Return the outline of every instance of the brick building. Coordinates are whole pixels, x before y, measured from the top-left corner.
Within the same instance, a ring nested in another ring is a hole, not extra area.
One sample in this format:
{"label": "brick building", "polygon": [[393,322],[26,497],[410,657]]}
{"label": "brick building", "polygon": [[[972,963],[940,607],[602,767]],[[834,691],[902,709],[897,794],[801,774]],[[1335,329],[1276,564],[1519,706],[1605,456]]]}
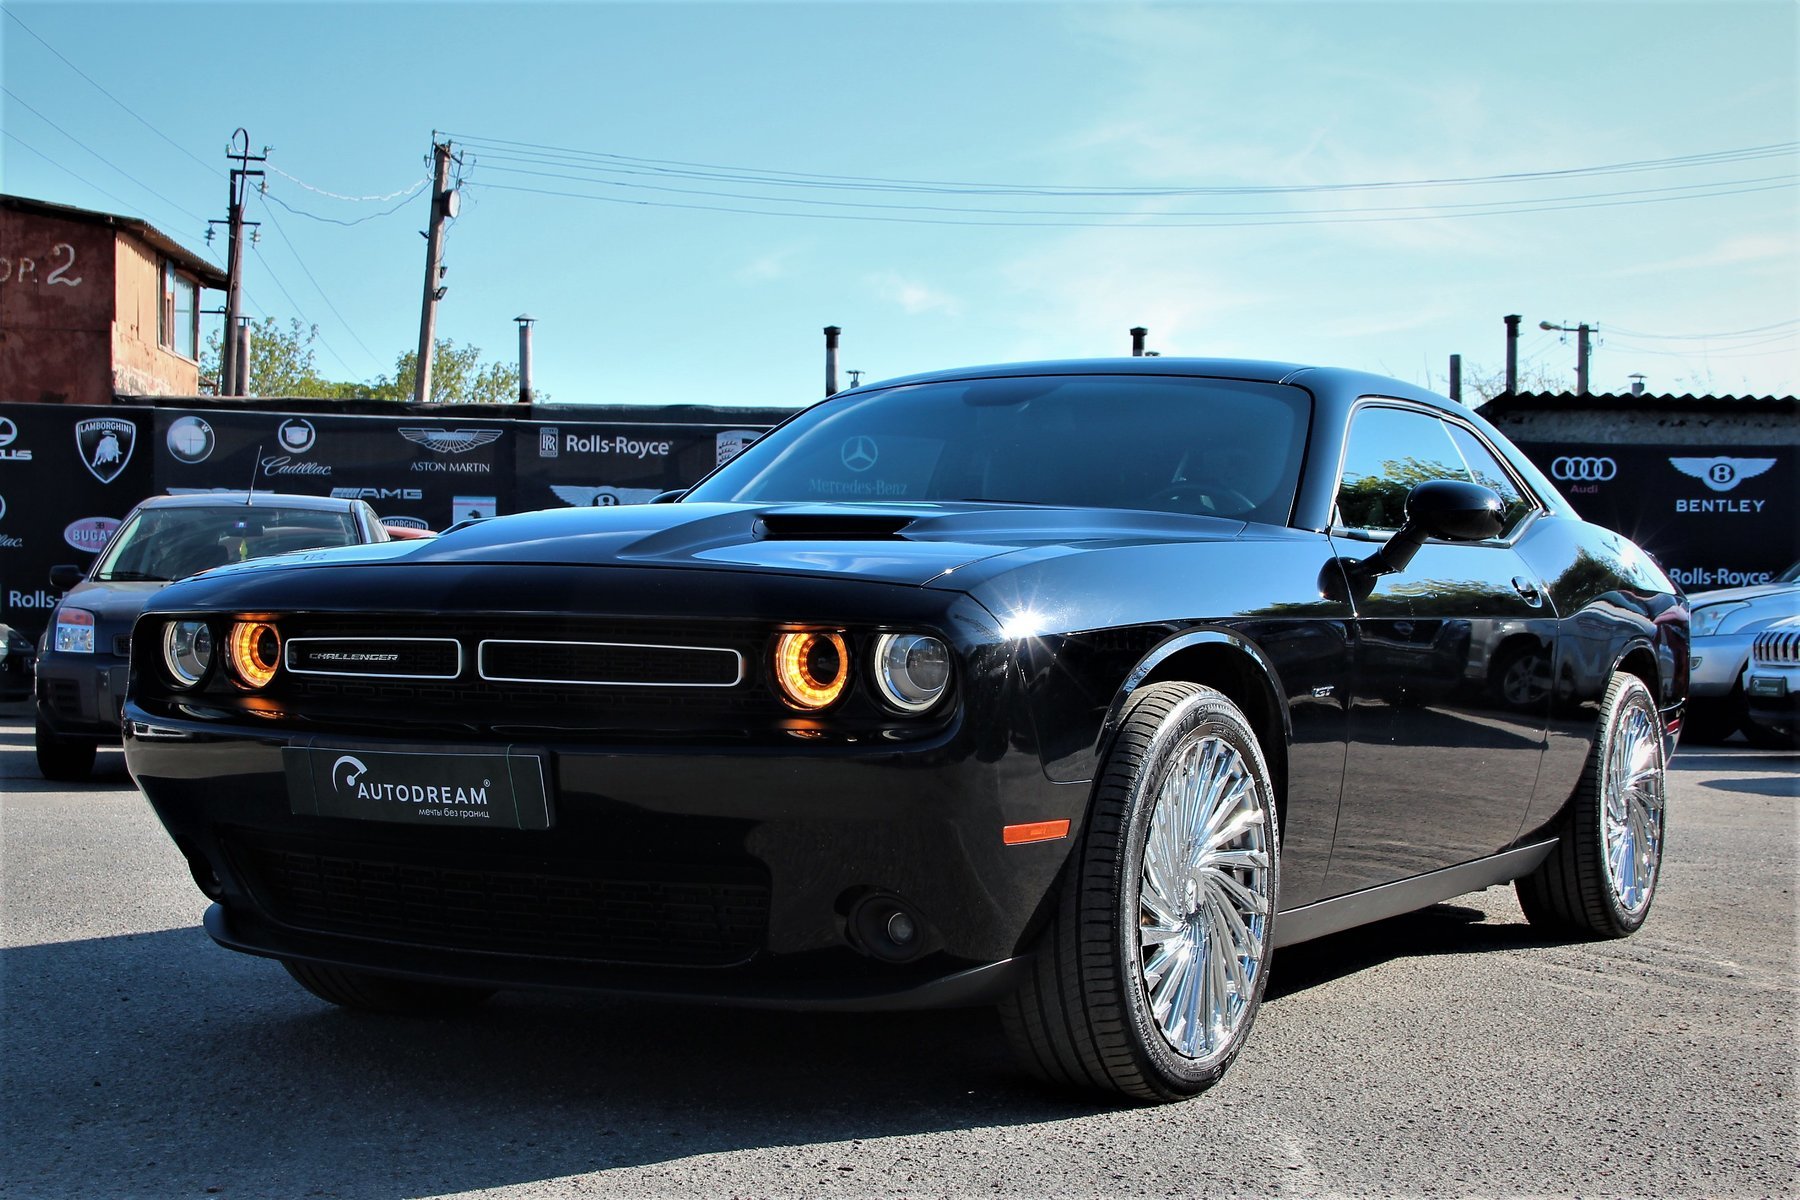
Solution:
{"label": "brick building", "polygon": [[0,402],[112,404],[116,395],[196,395],[199,391],[199,335],[202,291],[225,289],[225,273],[142,220],[15,196],[0,195]]}

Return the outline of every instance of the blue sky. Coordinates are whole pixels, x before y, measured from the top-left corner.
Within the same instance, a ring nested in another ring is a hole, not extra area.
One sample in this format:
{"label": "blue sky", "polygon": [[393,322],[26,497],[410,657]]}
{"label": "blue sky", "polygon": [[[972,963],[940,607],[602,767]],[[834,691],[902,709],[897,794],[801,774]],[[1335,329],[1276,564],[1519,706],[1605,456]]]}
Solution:
{"label": "blue sky", "polygon": [[[970,363],[1127,353],[1132,324],[1160,351],[1352,365],[1443,388],[1448,355],[1460,351],[1470,371],[1502,364],[1504,313],[1525,315],[1524,372],[1572,380],[1575,345],[1537,322],[1598,324],[1593,388],[1622,391],[1641,372],[1653,391],[1791,395],[1800,385],[1797,19],[1792,3],[728,4],[50,4],[6,2],[0,21],[0,185],[5,191],[143,217],[194,249],[226,203],[224,144],[238,125],[270,153],[269,198],[251,201],[263,237],[247,266],[248,311],[319,326],[318,368],[331,378],[372,379],[417,342],[427,199],[338,200],[403,193],[424,178],[432,131],[448,132],[465,155],[463,207],[448,236],[439,334],[512,359],[519,312],[536,316],[536,382],[555,402],[800,404],[822,391],[822,325],[844,327],[843,365],[877,378]],[[1613,173],[1388,190],[1343,185],[1543,173],[1773,146],[1775,154]],[[1011,194],[906,184],[826,190],[819,177],[1007,186]]]}

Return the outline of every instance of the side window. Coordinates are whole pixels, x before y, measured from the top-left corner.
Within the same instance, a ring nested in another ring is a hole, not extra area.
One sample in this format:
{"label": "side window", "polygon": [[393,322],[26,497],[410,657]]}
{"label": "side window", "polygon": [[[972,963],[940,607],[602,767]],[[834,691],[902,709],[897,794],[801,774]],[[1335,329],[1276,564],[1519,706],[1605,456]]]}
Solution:
{"label": "side window", "polygon": [[1501,537],[1508,537],[1535,507],[1533,501],[1526,497],[1491,449],[1470,430],[1453,424],[1447,427],[1474,481],[1493,490],[1501,499],[1505,507]]}
{"label": "side window", "polygon": [[1366,407],[1356,412],[1352,420],[1337,497],[1337,524],[1344,528],[1394,532],[1403,526],[1407,494],[1415,484],[1436,479],[1470,480],[1470,473],[1442,421],[1428,414],[1412,410],[1384,407]]}

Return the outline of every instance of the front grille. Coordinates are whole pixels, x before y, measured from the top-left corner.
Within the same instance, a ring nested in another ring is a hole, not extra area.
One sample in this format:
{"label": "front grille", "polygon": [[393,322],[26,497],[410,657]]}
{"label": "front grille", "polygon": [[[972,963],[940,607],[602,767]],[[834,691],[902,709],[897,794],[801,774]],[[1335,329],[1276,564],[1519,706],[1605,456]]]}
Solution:
{"label": "front grille", "polygon": [[1800,664],[1800,630],[1771,630],[1758,635],[1753,644],[1753,662],[1760,664],[1779,666]]}
{"label": "front grille", "polygon": [[707,868],[668,868],[653,876],[630,868],[594,875],[561,875],[523,869],[473,869],[341,854],[325,854],[229,843],[230,856],[265,911],[277,922],[300,929],[440,948],[617,964],[720,967],[746,962],[764,944],[770,893],[767,884]]}
{"label": "front grille", "polygon": [[743,657],[735,651],[705,647],[655,645],[639,643],[598,643],[565,641],[491,640],[482,642],[478,649],[479,675],[487,680],[535,683],[564,683],[606,686],[732,687],[743,677]]}
{"label": "front grille", "polygon": [[118,657],[128,659],[130,654],[131,635],[128,633],[115,636],[113,640],[113,652]]}

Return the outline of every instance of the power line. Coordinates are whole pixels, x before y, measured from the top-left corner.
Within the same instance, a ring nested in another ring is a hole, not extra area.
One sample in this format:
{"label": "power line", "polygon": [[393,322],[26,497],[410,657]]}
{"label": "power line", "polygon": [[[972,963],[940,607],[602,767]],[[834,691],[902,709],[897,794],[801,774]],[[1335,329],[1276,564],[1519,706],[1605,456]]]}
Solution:
{"label": "power line", "polygon": [[253,250],[267,272],[270,279],[289,303],[301,321],[309,327],[322,346],[336,359],[347,374],[354,375],[354,371],[336,350],[318,330],[317,323],[311,321],[269,266],[259,247],[252,246]]}
{"label": "power line", "polygon": [[161,201],[195,221],[204,225],[205,219],[191,212],[141,181],[75,137],[9,89],[0,84],[0,91],[92,156]]}
{"label": "power line", "polygon": [[78,173],[53,159],[25,141],[9,129],[0,129],[4,136],[16,142],[23,148],[97,192],[113,200],[126,211],[139,211],[139,206],[126,200],[90,181]]}
{"label": "power line", "polygon": [[201,166],[215,176],[220,174],[216,166],[209,164],[169,137],[83,71],[41,36],[33,30],[11,9],[0,9],[28,34],[42,45],[78,75],[150,131]]}
{"label": "power line", "polygon": [[1718,340],[1749,336],[1800,326],[1800,318],[1794,318],[1768,325],[1748,329],[1722,333],[1700,334],[1655,334],[1632,330],[1617,326],[1610,326],[1612,332],[1639,339],[1666,340]]}
{"label": "power line", "polygon": [[271,164],[266,169],[275,173],[306,190],[331,199],[352,202],[383,202],[403,197],[410,197],[429,182],[429,178],[421,178],[406,188],[383,195],[354,196],[336,193],[314,186]]}
{"label": "power line", "polygon": [[382,363],[360,338],[355,329],[337,308],[304,261],[272,210],[265,205],[265,210],[275,231],[280,235],[303,272],[332,313],[372,362],[376,363],[378,370]]}
{"label": "power line", "polygon": [[343,226],[355,226],[397,213],[411,201],[412,194],[386,210],[355,219],[343,219],[326,217],[293,207],[271,193],[265,191],[264,195],[267,200],[298,216],[304,217],[315,221]]}

